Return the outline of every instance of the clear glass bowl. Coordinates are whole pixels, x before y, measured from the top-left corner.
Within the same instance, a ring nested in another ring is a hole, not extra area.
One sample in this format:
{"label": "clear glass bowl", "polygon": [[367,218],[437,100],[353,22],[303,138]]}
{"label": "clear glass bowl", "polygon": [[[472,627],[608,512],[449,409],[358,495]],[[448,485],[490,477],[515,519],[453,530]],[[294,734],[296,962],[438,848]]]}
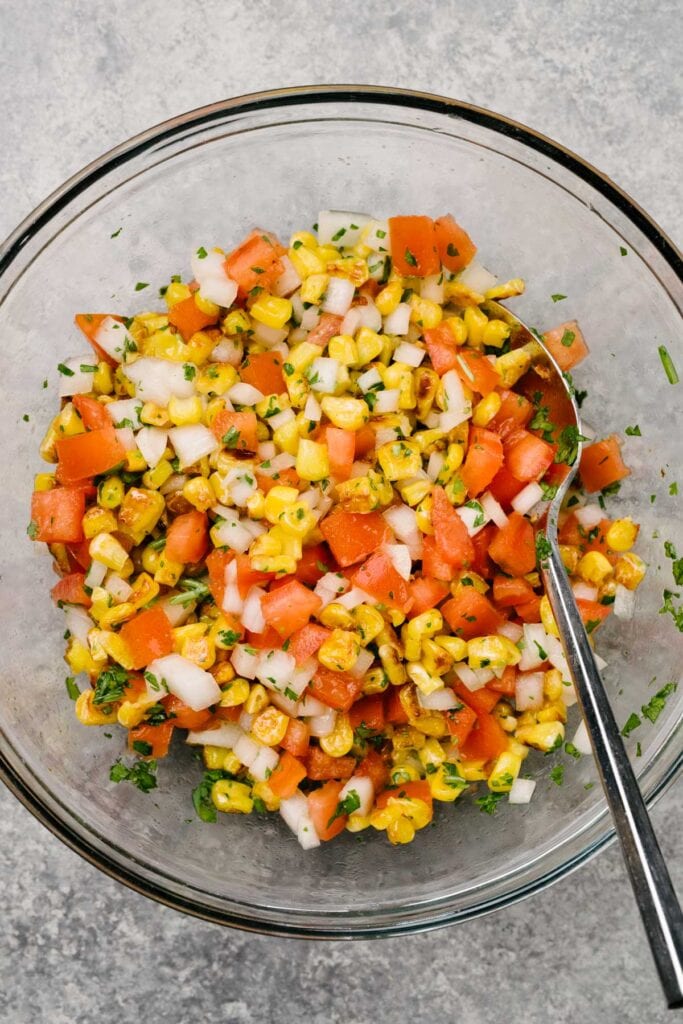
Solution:
{"label": "clear glass bowl", "polygon": [[[7,242],[0,258],[0,331],[3,365],[2,478],[6,481],[0,523],[4,563],[0,588],[4,645],[0,749],[5,780],[29,809],[65,842],[103,870],[150,897],[217,922],[281,934],[348,937],[413,931],[472,917],[522,898],[577,867],[612,838],[612,827],[590,757],[568,764],[562,788],[547,778],[553,759],[534,754],[524,765],[539,780],[533,802],[525,807],[502,805],[493,818],[481,813],[469,797],[438,809],[435,823],[407,847],[393,848],[377,833],[343,837],[304,855],[279,818],[226,817],[208,826],[195,819],[189,794],[201,770],[180,742],[159,770],[159,788],[149,795],[108,781],[108,767],[123,750],[121,731],[109,739],[78,724],[63,688],[62,621],[49,600],[50,558],[25,536],[33,473],[41,469],[37,445],[55,409],[56,363],[83,348],[72,317],[79,310],[135,312],[155,303],[157,287],[176,271],[187,271],[189,253],[200,244],[231,244],[257,223],[283,234],[315,221],[318,208],[365,210],[378,214],[452,211],[476,240],[482,261],[501,277],[523,276],[529,287],[513,308],[529,323],[542,327],[577,316],[591,342],[592,357],[576,374],[578,385],[589,389],[584,418],[603,434],[639,422],[643,438],[625,438],[626,457],[634,472],[610,507],[642,522],[639,550],[651,567],[632,622],[610,621],[600,635],[606,678],[619,722],[680,671],[683,639],[660,609],[662,589],[673,584],[661,541],[671,539],[683,551],[681,508],[667,490],[676,478],[683,493],[680,436],[672,428],[683,388],[667,384],[656,347],[665,343],[683,372],[679,311],[683,298],[679,255],[648,216],[594,168],[542,136],[492,113],[438,97],[393,90],[331,87],[267,93],[217,104],[164,123],[114,150],[71,179],[30,216]],[[671,698],[655,725],[645,723],[628,741],[643,748],[636,764],[644,794],[652,800],[673,777],[681,759],[681,693]],[[136,294],[137,281],[151,282],[150,290]],[[551,293],[568,296],[554,307]],[[573,708],[568,736],[579,717]]]}

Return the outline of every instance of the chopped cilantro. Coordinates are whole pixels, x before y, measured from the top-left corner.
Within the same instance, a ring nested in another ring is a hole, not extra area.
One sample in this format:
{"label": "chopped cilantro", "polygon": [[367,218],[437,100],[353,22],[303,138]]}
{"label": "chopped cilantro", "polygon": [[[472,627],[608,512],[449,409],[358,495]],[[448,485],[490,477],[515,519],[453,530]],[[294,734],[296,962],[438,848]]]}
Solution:
{"label": "chopped cilantro", "polygon": [[207,250],[202,246],[196,250],[196,254],[197,258],[202,260],[207,257]]}
{"label": "chopped cilantro", "polygon": [[641,712],[650,722],[655,723],[661,713],[664,709],[668,698],[677,688],[677,683],[673,682],[668,682],[665,686],[660,689],[651,699],[647,704],[641,707]]}
{"label": "chopped cilantro", "polygon": [[70,676],[65,677],[65,685],[68,695],[71,700],[77,700],[80,695],[80,690],[75,682],[75,678]]}
{"label": "chopped cilantro", "polygon": [[242,635],[238,632],[228,629],[222,630],[218,633],[218,637],[221,643],[226,647],[233,647],[239,640]]}
{"label": "chopped cilantro", "polygon": [[554,765],[549,774],[550,779],[557,785],[559,786],[563,784],[564,778],[565,764],[559,763]]}
{"label": "chopped cilantro", "polygon": [[118,758],[110,770],[109,777],[112,782],[119,783],[123,781],[129,781],[144,793],[148,792],[157,787],[156,772],[157,764],[156,760],[142,761],[135,762],[132,766],[128,767]]}
{"label": "chopped cilantro", "polygon": [[37,536],[39,531],[37,523],[35,521],[31,520],[27,527],[26,532],[31,540],[35,540]]}
{"label": "chopped cilantro", "polygon": [[346,233],[346,228],[340,227],[335,233],[332,237],[331,241],[337,241],[341,239]]}
{"label": "chopped cilantro", "polygon": [[329,572],[329,567],[324,563],[318,560],[317,559],[315,564],[318,571],[325,573]]}
{"label": "chopped cilantro", "polygon": [[551,295],[552,303],[556,303],[563,300],[567,298],[567,296],[559,293],[555,293]]}
{"label": "chopped cilantro", "polygon": [[138,281],[135,286],[135,290],[136,292],[140,291],[149,286],[149,282],[144,282]]}
{"label": "chopped cilantro", "polygon": [[356,810],[360,807],[360,798],[358,793],[355,789],[351,789],[344,799],[338,802],[337,806],[333,814],[328,821],[327,828],[329,828],[335,820]]}
{"label": "chopped cilantro", "polygon": [[621,735],[626,738],[637,728],[641,725],[641,718],[634,712],[630,714],[630,715],[621,731]]}
{"label": "chopped cilantro", "polygon": [[196,367],[191,364],[184,364],[183,369],[184,375],[184,379],[187,381],[191,381],[195,379],[196,373]]}
{"label": "chopped cilantro", "polygon": [[125,670],[115,665],[100,672],[96,682],[93,703],[97,705],[108,704],[122,699],[125,688],[128,682],[129,676]]}
{"label": "chopped cilantro", "polygon": [[122,227],[119,227],[118,229],[113,232],[110,236],[111,240],[119,236],[122,230]]}
{"label": "chopped cilantro", "polygon": [[678,491],[678,486],[677,482],[672,482],[669,487],[669,494],[672,496],[677,496],[679,492]]}
{"label": "chopped cilantro", "polygon": [[569,425],[562,430],[558,440],[558,450],[554,459],[554,463],[564,463],[570,466],[576,461],[579,443],[589,439],[581,434],[575,425]]}
{"label": "chopped cilantro", "polygon": [[578,759],[582,756],[574,744],[570,742],[566,742],[564,746],[565,752],[570,756],[576,759]]}
{"label": "chopped cilantro", "polygon": [[74,376],[75,371],[66,366],[62,363],[57,364],[57,369],[59,373],[65,376],[70,377]]}
{"label": "chopped cilantro", "polygon": [[628,436],[642,436],[641,430],[638,424],[633,426],[629,426],[625,428],[625,434]]}
{"label": "chopped cilantro", "polygon": [[679,383],[679,376],[675,366],[666,346],[660,345],[658,348],[658,352],[669,383],[673,385]]}
{"label": "chopped cilantro", "polygon": [[150,756],[153,750],[152,744],[143,740],[133,740],[133,750],[142,756]]}
{"label": "chopped cilantro", "polygon": [[409,266],[413,267],[417,267],[417,260],[413,253],[407,248],[406,248],[404,256],[405,261]]}
{"label": "chopped cilantro", "polygon": [[189,603],[202,601],[210,596],[210,590],[206,581],[198,579],[186,579],[181,580],[178,586],[184,592],[174,595],[169,602],[170,604],[187,606]]}
{"label": "chopped cilantro", "polygon": [[216,821],[216,809],[211,797],[212,788],[215,782],[233,777],[228,773],[219,769],[205,771],[201,782],[192,790],[192,799],[194,808],[197,815],[203,822],[212,823]]}
{"label": "chopped cilantro", "polygon": [[459,251],[453,243],[448,243],[447,248],[447,255],[451,257],[455,257],[459,256]]}
{"label": "chopped cilantro", "polygon": [[231,426],[225,435],[222,437],[222,444],[231,449],[236,447],[240,437],[240,432],[235,426]]}
{"label": "chopped cilantro", "polygon": [[561,341],[562,346],[567,347],[571,347],[575,339],[575,332],[565,329],[562,336]]}
{"label": "chopped cilantro", "polygon": [[536,536],[536,540],[535,544],[536,548],[536,553],[539,564],[541,564],[548,559],[552,551],[552,547],[543,531],[539,531]]}
{"label": "chopped cilantro", "polygon": [[627,255],[628,251],[624,246],[620,246],[620,253],[622,257]]}
{"label": "chopped cilantro", "polygon": [[505,793],[491,792],[485,796],[476,799],[475,802],[482,812],[492,815],[495,813],[498,803],[503,797]]}

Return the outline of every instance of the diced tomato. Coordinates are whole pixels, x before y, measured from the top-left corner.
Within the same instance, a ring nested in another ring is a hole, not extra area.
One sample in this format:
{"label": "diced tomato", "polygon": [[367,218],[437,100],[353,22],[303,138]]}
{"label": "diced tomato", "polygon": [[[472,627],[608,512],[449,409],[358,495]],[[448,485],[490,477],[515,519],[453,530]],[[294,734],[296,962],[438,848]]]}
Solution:
{"label": "diced tomato", "polygon": [[62,438],[55,443],[59,462],[57,472],[61,484],[70,484],[106,472],[124,460],[126,454],[123,446],[117,438],[113,424],[84,433]]}
{"label": "diced tomato", "polygon": [[496,526],[492,523],[488,523],[471,539],[474,548],[475,556],[470,568],[484,578],[487,579],[493,577],[493,568],[488,554],[488,550],[492,539],[496,532]]}
{"label": "diced tomato", "polygon": [[607,618],[612,610],[612,605],[604,605],[599,602],[577,597],[576,602],[582,621],[587,627],[592,624],[591,632]]}
{"label": "diced tomato", "polygon": [[409,614],[411,618],[435,607],[448,595],[449,591],[448,585],[443,581],[428,576],[418,576],[408,583],[410,593],[413,603]]}
{"label": "diced tomato", "polygon": [[257,419],[254,412],[235,412],[227,410],[221,410],[212,421],[211,429],[217,440],[231,450],[255,453],[258,447],[257,426]]}
{"label": "diced tomato", "polygon": [[524,484],[511,474],[507,467],[504,464],[491,482],[488,489],[495,499],[505,508],[509,508],[512,500],[523,488]]}
{"label": "diced tomato", "polygon": [[331,631],[316,623],[310,622],[291,636],[288,652],[295,658],[297,665],[301,665],[315,654],[322,644],[331,636]]}
{"label": "diced tomato", "polygon": [[362,725],[374,732],[379,732],[383,729],[385,721],[383,695],[379,693],[366,696],[355,702],[349,711],[349,719],[351,726],[354,730]]}
{"label": "diced tomato", "polygon": [[465,703],[478,715],[481,713],[490,713],[493,709],[500,699],[500,694],[489,689],[486,686],[474,691],[469,690],[464,684],[460,682],[453,683],[453,688],[459,699]]}
{"label": "diced tomato", "polygon": [[466,640],[481,636],[494,634],[505,620],[501,614],[485,596],[476,591],[474,587],[459,587],[455,596],[441,606],[440,610],[454,633]]}
{"label": "diced tomato", "polygon": [[198,563],[204,556],[208,546],[208,523],[206,513],[195,510],[175,517],[167,532],[165,554],[170,560],[182,563]]}
{"label": "diced tomato", "polygon": [[33,539],[47,543],[79,543],[83,538],[82,520],[85,512],[85,494],[80,488],[56,487],[48,491],[37,491],[33,493],[31,503],[31,523],[35,524],[36,530]]}
{"label": "diced tomato", "polygon": [[310,744],[310,728],[309,724],[300,719],[290,719],[288,723],[286,732],[281,744],[282,747],[295,757],[302,758],[306,756],[308,752]]}
{"label": "diced tomato", "polygon": [[395,724],[407,724],[409,720],[408,716],[400,700],[400,691],[404,688],[397,686],[390,686],[385,693],[385,715],[386,721]]}
{"label": "diced tomato", "polygon": [[266,495],[271,488],[277,485],[299,488],[300,483],[300,479],[294,467],[288,467],[279,470],[275,476],[267,476],[266,474],[256,471],[255,474],[257,485]]}
{"label": "diced tomato", "polygon": [[376,552],[352,574],[352,580],[353,584],[372,596],[378,601],[388,606],[397,608],[403,612],[408,612],[411,605],[411,600],[407,583],[394,567],[388,556],[381,552]]}
{"label": "diced tomato", "polygon": [[379,794],[386,786],[389,778],[389,771],[386,763],[380,754],[376,751],[369,748],[362,761],[358,764],[355,775],[369,777],[373,785],[375,795]]}
{"label": "diced tomato", "polygon": [[355,436],[354,432],[328,425],[325,429],[325,441],[327,445],[331,476],[342,482],[349,479],[355,455]]}
{"label": "diced tomato", "polygon": [[388,802],[392,797],[414,799],[420,800],[432,807],[432,796],[431,791],[427,782],[423,780],[417,780],[403,783],[398,786],[386,789],[378,797],[376,801],[377,808],[381,809],[387,806]]}
{"label": "diced tomato", "polygon": [[311,746],[305,760],[308,777],[314,781],[323,781],[333,779],[347,779],[354,773],[356,762],[352,756],[333,757],[325,753],[320,747]]}
{"label": "diced tomato", "polygon": [[217,706],[211,720],[206,726],[210,728],[224,721],[238,721],[242,712],[242,706],[226,707]]}
{"label": "diced tomato", "polygon": [[534,408],[531,402],[525,397],[510,390],[502,390],[500,394],[501,398],[501,405],[497,414],[488,423],[488,428],[499,432],[500,426],[508,421],[512,421],[516,427],[521,428],[525,427],[534,414]]}
{"label": "diced tomato", "polygon": [[461,469],[460,474],[470,496],[475,497],[485,490],[493,480],[503,464],[504,455],[502,442],[498,434],[481,427],[473,427],[470,432],[469,444],[465,461]]}
{"label": "diced tomato", "polygon": [[142,674],[131,674],[124,685],[123,690],[123,699],[127,701],[134,702],[144,693],[147,691],[147,684]]}
{"label": "diced tomato", "polygon": [[153,660],[171,653],[173,649],[173,634],[170,621],[161,608],[153,607],[138,613],[121,627],[120,634],[130,652],[134,669],[143,668]]}
{"label": "diced tomato", "polygon": [[516,691],[516,680],[517,674],[516,669],[512,666],[506,666],[505,670],[500,678],[491,680],[487,685],[487,689],[505,696],[514,696]]}
{"label": "diced tomato", "polygon": [[135,747],[135,743],[148,745],[152,748],[142,747],[146,752],[144,756],[158,759],[167,756],[175,723],[172,719],[155,725],[143,723],[129,730],[129,750],[141,753],[140,749]]}
{"label": "diced tomato", "polygon": [[[432,523],[434,530],[434,538],[439,555],[452,566],[460,568],[470,565],[474,557],[474,548],[464,523],[451,504],[443,488],[439,486],[435,486],[432,493]],[[425,570],[423,558],[423,570]]]}
{"label": "diced tomato", "polygon": [[589,350],[583,335],[575,319],[561,324],[554,328],[545,332],[543,338],[546,346],[562,371],[569,371],[589,354]]}
{"label": "diced tomato", "polygon": [[535,595],[530,600],[516,606],[515,610],[516,614],[523,622],[530,623],[538,623],[540,620],[540,596]]}
{"label": "diced tomato", "polygon": [[89,430],[112,426],[112,420],[106,410],[106,407],[95,399],[83,394],[73,395],[72,402],[85,426]]}
{"label": "diced tomato", "polygon": [[310,694],[328,706],[340,711],[348,712],[362,690],[363,680],[348,673],[333,671],[321,665],[317,670],[315,675],[309,684]]}
{"label": "diced tomato", "polygon": [[472,260],[476,254],[477,248],[463,228],[448,214],[435,220],[435,232],[437,249],[441,263],[452,272],[457,272],[465,268]]}
{"label": "diced tomato", "polygon": [[581,526],[574,514],[570,513],[559,530],[559,540],[561,544],[571,545],[579,548],[582,554],[592,551],[597,551],[604,555],[614,564],[618,556],[607,545],[607,532],[611,524],[609,519],[602,519],[597,526],[589,530]]}
{"label": "diced tomato", "polygon": [[282,359],[278,352],[267,351],[262,353],[248,355],[240,367],[239,372],[242,382],[250,384],[266,395],[275,394],[279,395],[287,391],[282,372]]}
{"label": "diced tomato", "polygon": [[440,377],[457,366],[457,360],[458,350],[453,333],[447,323],[443,322],[433,328],[429,328],[422,333],[433,368]]}
{"label": "diced tomato", "polygon": [[489,547],[489,555],[500,567],[506,573],[513,576],[522,576],[534,570],[536,566],[535,538],[533,528],[530,522],[517,512],[511,512],[506,525],[499,529]]}
{"label": "diced tomato", "polygon": [[509,577],[502,575],[496,575],[493,582],[493,596],[496,604],[502,607],[511,607],[532,599],[535,595],[532,586],[522,577]]}
{"label": "diced tomato", "polygon": [[399,274],[410,277],[423,277],[439,273],[441,267],[436,245],[436,236],[432,219],[426,216],[398,216],[389,218],[390,248],[393,267]]}
{"label": "diced tomato", "polygon": [[446,723],[451,740],[461,748],[467,739],[477,719],[477,715],[467,704],[463,704],[463,706],[459,709],[446,712]]}
{"label": "diced tomato", "polygon": [[89,551],[90,539],[85,539],[79,542],[71,543],[66,545],[71,567],[74,571],[78,571],[79,568],[87,570],[90,565],[92,560]]}
{"label": "diced tomato", "polygon": [[322,543],[303,547],[302,558],[297,562],[296,577],[302,582],[309,585],[315,585],[321,577],[330,571],[336,571],[337,566],[327,545]]}
{"label": "diced tomato", "polygon": [[209,588],[217,606],[221,609],[225,592],[225,571],[227,566],[234,558],[234,553],[231,551],[224,551],[217,549],[213,549],[206,558],[206,564],[209,576]]}
{"label": "diced tomato", "polygon": [[241,597],[245,599],[252,586],[259,586],[267,582],[272,579],[272,574],[266,573],[253,569],[250,558],[248,554],[241,553],[236,555],[235,559],[237,567],[237,585]]}
{"label": "diced tomato", "polygon": [[321,599],[297,580],[292,580],[284,586],[269,592],[261,599],[262,610],[266,623],[276,629],[284,640],[307,624],[311,616],[319,610],[322,604]]}
{"label": "diced tomato", "polygon": [[480,351],[466,348],[461,348],[458,354],[458,358],[455,368],[463,383],[468,387],[485,397],[501,384],[501,378],[493,363]]}
{"label": "diced tomato", "polygon": [[75,318],[75,322],[88,340],[98,358],[98,361],[103,361],[112,366],[118,365],[115,360],[97,344],[95,338],[103,321],[110,318],[123,323],[123,317],[112,314],[76,314]]}
{"label": "diced tomato", "polygon": [[547,380],[534,373],[526,376],[520,383],[519,387],[538,409],[547,409],[547,419],[552,425],[553,440],[557,437],[564,428],[574,423],[573,413],[562,384],[553,377]]}
{"label": "diced tomato", "polygon": [[554,456],[554,449],[551,445],[535,435],[524,430],[519,430],[514,432],[505,444],[505,464],[512,475],[523,483],[541,478],[553,462]]}
{"label": "diced tomato", "polygon": [[320,529],[332,552],[339,566],[343,568],[352,565],[365,558],[380,547],[391,535],[388,525],[379,512],[372,512],[365,514],[348,512],[336,507],[320,524]]}
{"label": "diced tomato", "polygon": [[61,578],[51,589],[51,597],[57,603],[79,604],[88,607],[91,605],[91,598],[86,592],[84,586],[85,575],[82,573],[70,573]]}
{"label": "diced tomato", "polygon": [[360,459],[374,449],[376,440],[375,430],[370,426],[366,424],[357,431],[355,435],[355,456]]}
{"label": "diced tomato", "polygon": [[433,578],[439,581],[450,581],[453,577],[453,566],[443,558],[437,546],[434,536],[429,535],[424,537],[423,545],[422,564],[422,569],[424,576]]}
{"label": "diced tomato", "polygon": [[160,701],[167,713],[174,725],[180,728],[190,730],[199,730],[204,728],[213,716],[209,709],[194,710],[174,695],[170,694]]}
{"label": "diced tomato", "polygon": [[466,759],[475,759],[492,760],[508,749],[508,737],[493,715],[484,713],[479,713],[475,724],[467,739],[461,746],[462,757]]}
{"label": "diced tomato", "polygon": [[169,323],[177,328],[185,342],[188,342],[193,335],[218,321],[218,314],[207,313],[198,307],[194,294],[177,303],[170,308],[168,315]]}
{"label": "diced tomato", "polygon": [[330,339],[340,333],[343,317],[329,313],[323,313],[318,323],[308,334],[306,339],[309,343],[318,345],[323,349]]}
{"label": "diced tomato", "polygon": [[341,791],[343,787],[341,782],[331,780],[320,788],[308,794],[308,811],[318,836],[323,841],[330,841],[344,830],[349,816],[344,813],[338,817],[334,817],[337,810]]}
{"label": "diced tomato", "polygon": [[268,626],[265,630],[260,633],[255,633],[248,630],[246,636],[246,642],[251,646],[259,650],[268,650],[277,649],[282,646],[282,639],[277,631],[272,627]]}
{"label": "diced tomato", "polygon": [[579,471],[584,488],[590,492],[596,492],[621,480],[630,474],[630,470],[625,465],[621,455],[619,438],[613,434],[604,439],[584,448],[582,452]]}
{"label": "diced tomato", "polygon": [[256,228],[242,243],[227,256],[224,265],[227,273],[238,285],[238,294],[244,299],[253,288],[269,289],[285,269],[280,257],[285,251],[275,237]]}
{"label": "diced tomato", "polygon": [[286,799],[294,795],[300,782],[306,777],[306,766],[286,749],[268,779],[268,784],[273,793],[280,799]]}

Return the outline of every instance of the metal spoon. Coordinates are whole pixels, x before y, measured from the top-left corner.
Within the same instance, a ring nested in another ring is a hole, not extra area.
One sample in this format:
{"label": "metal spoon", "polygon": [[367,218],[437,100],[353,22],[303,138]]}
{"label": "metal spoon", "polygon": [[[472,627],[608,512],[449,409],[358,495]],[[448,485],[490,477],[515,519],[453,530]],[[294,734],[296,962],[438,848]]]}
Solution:
{"label": "metal spoon", "polygon": [[512,327],[511,348],[525,347],[531,357],[531,365],[525,377],[554,384],[557,394],[563,396],[562,421],[576,428],[576,453],[571,470],[560,485],[545,514],[545,534],[548,544],[548,554],[540,559],[542,578],[558,627],[580,705],[593,748],[604,791],[611,810],[632,886],[669,1008],[683,1007],[683,915],[646,807],[620,735],[559,551],[557,527],[560,508],[576,472],[581,452],[580,415],[569,383],[544,345],[522,322],[499,303],[488,302],[488,311]]}

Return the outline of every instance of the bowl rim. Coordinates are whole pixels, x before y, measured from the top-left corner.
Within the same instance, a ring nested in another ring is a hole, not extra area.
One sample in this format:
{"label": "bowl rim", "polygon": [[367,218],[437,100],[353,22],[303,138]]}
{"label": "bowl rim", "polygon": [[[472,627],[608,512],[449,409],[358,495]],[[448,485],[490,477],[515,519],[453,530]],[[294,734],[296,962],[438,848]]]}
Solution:
{"label": "bowl rim", "polygon": [[[426,92],[382,86],[331,84],[300,86],[254,92],[202,106],[163,121],[112,148],[67,179],[23,219],[0,246],[0,274],[1,278],[32,238],[85,189],[154,144],[169,139],[191,126],[202,127],[229,114],[233,116],[282,107],[335,101],[384,105],[455,116],[519,141],[565,167],[608,199],[643,233],[681,281],[683,281],[683,254],[647,212],[608,176],[563,145],[509,117],[469,103]],[[286,925],[200,904],[150,879],[141,882],[135,872],[112,860],[52,810],[42,798],[36,794],[0,751],[0,779],[37,820],[60,840],[103,873],[156,902],[207,921],[257,933],[289,937],[331,939],[377,938],[427,931],[487,914],[525,899],[574,871],[615,841],[615,831],[612,826],[576,854],[526,884],[463,909],[438,911],[430,919],[393,920],[373,928],[371,915],[367,927],[354,925],[328,928],[317,924],[292,922]],[[682,750],[645,800],[650,808],[675,778],[683,765]],[[606,804],[592,822],[607,818]]]}

